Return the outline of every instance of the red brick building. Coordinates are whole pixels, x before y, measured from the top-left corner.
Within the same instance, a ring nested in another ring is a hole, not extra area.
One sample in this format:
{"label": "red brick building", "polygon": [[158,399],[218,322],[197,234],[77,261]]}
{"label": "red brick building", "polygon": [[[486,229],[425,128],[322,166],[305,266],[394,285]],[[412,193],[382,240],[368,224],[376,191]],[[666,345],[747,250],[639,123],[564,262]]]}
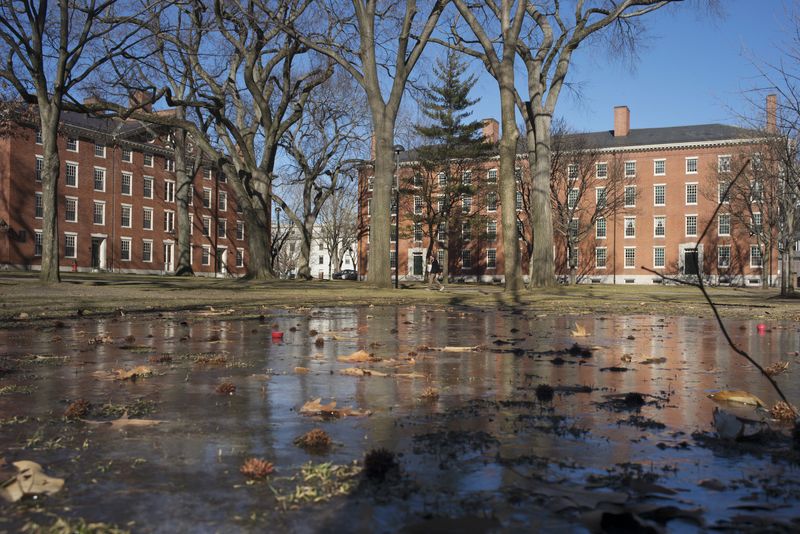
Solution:
{"label": "red brick building", "polygon": [[[158,135],[138,122],[95,117],[64,111],[58,142],[62,172],[58,184],[58,225],[61,271],[109,271],[125,273],[168,274],[175,271],[177,256],[177,226],[176,186],[173,155],[163,128]],[[36,270],[40,268],[42,207],[40,170],[42,150],[35,124],[20,124],[14,131],[0,138],[0,266]],[[197,275],[244,274],[247,257],[244,225],[237,213],[236,203],[222,175],[207,167],[201,169],[194,178],[190,209],[192,265]]]}
{"label": "red brick building", "polygon": [[[710,283],[725,282],[759,286],[762,276],[774,280],[779,276],[777,248],[769,249],[753,235],[753,229],[762,225],[759,212],[751,215],[749,221],[725,202],[702,243],[697,240],[712,217],[727,184],[743,154],[756,159],[765,139],[765,132],[718,124],[639,129],[630,129],[630,111],[624,106],[615,108],[612,130],[566,136],[579,139],[582,153],[591,152],[593,161],[582,164],[581,179],[591,181],[590,191],[570,199],[574,190],[565,190],[559,202],[574,210],[565,230],[555,233],[556,274],[564,278],[570,271],[569,247],[565,246],[568,232],[581,236],[574,248],[573,262],[578,283],[662,283],[661,275],[681,277],[701,271]],[[503,275],[501,208],[490,194],[485,202],[471,202],[463,210],[480,214],[479,228],[450,229],[447,236],[434,236],[434,247],[443,261],[444,237],[448,240],[447,268],[451,279],[467,281],[502,281]],[[399,262],[389,258],[394,268],[397,263],[401,280],[422,279],[431,237],[413,229],[416,221],[400,212]],[[359,268],[367,267],[371,167],[365,166],[360,173],[360,215]],[[487,160],[471,180],[483,180],[491,186],[497,182],[498,159]],[[517,192],[518,231],[531,235],[525,211],[524,191]],[[597,217],[596,205],[607,202],[607,186],[613,182],[619,198],[613,209]],[[414,152],[401,153],[398,166],[401,179],[415,172]],[[563,173],[578,173],[578,165],[568,155],[562,158]],[[527,155],[523,148],[518,155],[518,173],[527,173]],[[770,99],[767,129],[774,131],[774,101]],[[524,239],[520,239],[523,264],[527,274],[527,247]]]}

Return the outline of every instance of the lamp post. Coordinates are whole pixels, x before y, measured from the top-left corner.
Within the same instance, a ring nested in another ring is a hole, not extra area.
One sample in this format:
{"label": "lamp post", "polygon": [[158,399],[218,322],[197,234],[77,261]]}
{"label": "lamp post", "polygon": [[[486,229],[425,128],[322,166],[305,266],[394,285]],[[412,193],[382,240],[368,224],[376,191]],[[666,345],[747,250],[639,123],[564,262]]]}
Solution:
{"label": "lamp post", "polygon": [[399,289],[399,188],[399,157],[401,152],[405,151],[405,148],[401,145],[398,144],[393,146],[395,157],[395,224],[395,289]]}

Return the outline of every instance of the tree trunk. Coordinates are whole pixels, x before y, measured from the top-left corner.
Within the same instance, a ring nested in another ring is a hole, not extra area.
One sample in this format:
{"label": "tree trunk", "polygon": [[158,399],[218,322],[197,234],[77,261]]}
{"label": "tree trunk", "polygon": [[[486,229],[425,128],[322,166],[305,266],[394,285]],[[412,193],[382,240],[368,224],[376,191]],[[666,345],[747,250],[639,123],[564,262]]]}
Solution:
{"label": "tree trunk", "polygon": [[[392,179],[395,169],[395,155],[393,149],[393,137],[394,121],[387,120],[383,116],[373,112],[373,125],[376,144],[376,156],[374,171],[374,186],[372,196],[372,210],[370,219],[368,261],[369,268],[368,275],[369,283],[379,288],[392,288],[392,281],[390,263],[390,201],[392,186]],[[398,260],[398,276],[399,274],[399,257]]]}
{"label": "tree trunk", "polygon": [[313,225],[310,229],[308,225],[305,221],[304,223],[300,228],[301,239],[300,244],[300,263],[297,272],[297,279],[311,280],[310,259]]}
{"label": "tree trunk", "polygon": [[503,243],[505,286],[505,292],[517,293],[522,287],[519,250],[516,223],[516,194],[517,188],[515,176],[516,151],[519,134],[516,124],[514,88],[513,60],[508,69],[504,60],[503,69],[498,79],[501,99],[502,134],[499,145],[499,165],[500,171],[499,182],[500,198],[502,207],[501,216]]}
{"label": "tree trunk", "polygon": [[43,208],[42,231],[42,249],[40,281],[47,283],[60,283],[59,260],[58,207],[58,200],[57,189],[60,172],[60,160],[57,143],[57,135],[60,116],[60,110],[58,106],[43,105],[40,98],[39,109],[43,151],[43,167],[41,172]]}
{"label": "tree trunk", "polygon": [[[194,272],[191,263],[191,230],[189,216],[189,206],[193,173],[193,168],[187,168],[186,145],[186,131],[177,128],[174,132],[175,143],[176,193],[177,217],[177,248],[178,256],[175,273],[176,276],[193,276]],[[175,112],[183,120],[183,108],[179,107]]]}
{"label": "tree trunk", "polygon": [[538,112],[534,119],[534,131],[527,135],[529,158],[529,164],[533,166],[530,209],[529,215],[531,222],[533,245],[531,261],[533,266],[530,287],[549,287],[555,285],[553,238],[552,207],[550,197],[551,153],[551,117]]}

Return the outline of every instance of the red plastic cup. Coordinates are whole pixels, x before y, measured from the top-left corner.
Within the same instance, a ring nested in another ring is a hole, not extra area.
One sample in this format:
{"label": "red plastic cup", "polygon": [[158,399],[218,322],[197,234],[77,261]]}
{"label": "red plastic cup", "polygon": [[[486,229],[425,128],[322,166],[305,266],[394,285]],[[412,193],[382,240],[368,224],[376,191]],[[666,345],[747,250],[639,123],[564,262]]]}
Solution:
{"label": "red plastic cup", "polygon": [[757,325],[757,330],[759,334],[764,334],[766,331],[766,325],[762,323]]}
{"label": "red plastic cup", "polygon": [[282,341],[284,333],[280,331],[273,331],[271,335],[273,341]]}

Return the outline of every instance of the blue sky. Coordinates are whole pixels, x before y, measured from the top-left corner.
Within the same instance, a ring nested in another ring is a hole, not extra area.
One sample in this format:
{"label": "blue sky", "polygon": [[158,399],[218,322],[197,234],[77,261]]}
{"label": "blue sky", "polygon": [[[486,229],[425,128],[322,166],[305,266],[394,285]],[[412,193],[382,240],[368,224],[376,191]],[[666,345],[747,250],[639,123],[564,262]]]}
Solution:
{"label": "blue sky", "polygon": [[[626,105],[631,109],[631,128],[638,128],[713,123],[741,124],[737,113],[749,115],[754,112],[745,92],[764,85],[754,64],[777,61],[779,49],[791,40],[790,14],[793,2],[789,0],[721,0],[724,18],[708,14],[696,6],[702,2],[685,2],[649,15],[645,22],[648,34],[647,46],[639,51],[639,59],[632,68],[629,62],[615,60],[604,50],[594,47],[579,48],[567,81],[580,84],[581,98],[563,91],[555,114],[565,119],[572,129],[579,131],[607,130],[613,128],[613,106]],[[495,81],[483,75],[473,91],[473,95],[485,95],[475,108],[473,118],[500,117]]]}

